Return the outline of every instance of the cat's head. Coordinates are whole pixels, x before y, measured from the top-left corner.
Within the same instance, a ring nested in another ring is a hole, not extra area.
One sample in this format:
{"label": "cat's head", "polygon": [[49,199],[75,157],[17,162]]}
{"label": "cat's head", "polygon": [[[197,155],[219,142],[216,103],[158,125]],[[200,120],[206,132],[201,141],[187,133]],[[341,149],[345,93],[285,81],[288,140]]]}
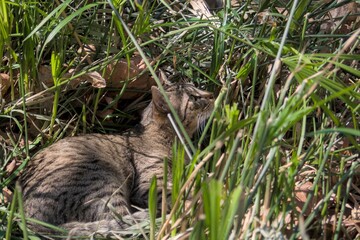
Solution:
{"label": "cat's head", "polygon": [[[212,93],[197,88],[191,83],[186,83],[182,82],[180,83],[165,84],[164,87],[165,92],[184,127],[190,137],[191,137],[210,115],[213,110],[214,104],[214,98]],[[152,122],[160,124],[170,124],[167,116],[171,111],[158,87],[154,86],[151,88],[152,96],[152,102],[148,110],[148,114],[144,113],[142,123],[146,125],[147,118],[150,117]]]}

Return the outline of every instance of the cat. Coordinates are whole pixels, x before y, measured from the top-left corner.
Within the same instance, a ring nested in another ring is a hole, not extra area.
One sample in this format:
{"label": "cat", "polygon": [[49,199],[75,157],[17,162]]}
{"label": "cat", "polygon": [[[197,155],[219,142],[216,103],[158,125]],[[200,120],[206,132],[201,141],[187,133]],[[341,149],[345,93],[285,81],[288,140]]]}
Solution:
{"label": "cat", "polygon": [[[176,134],[167,116],[171,111],[159,89],[154,86],[151,88],[152,100],[143,112],[140,124],[136,127],[120,135],[104,134],[90,134],[65,138],[39,152],[30,161],[19,181],[23,192],[25,215],[69,230],[68,239],[72,236],[89,235],[95,232],[106,235],[111,231],[123,228],[127,225],[114,216],[114,211],[117,215],[134,218],[144,218],[143,212],[134,210],[133,206],[145,209],[148,205],[148,193],[152,176],[157,176],[158,185],[157,193],[161,195],[163,175],[163,158],[168,158],[171,167],[171,155],[172,147]],[[191,83],[171,83],[164,86],[165,92],[189,136],[193,136],[200,124],[208,118],[213,110],[214,102],[213,94],[197,88]],[[46,228],[37,224],[31,224],[29,228],[38,233],[49,233]],[[167,187],[171,187],[171,175],[169,178]]]}

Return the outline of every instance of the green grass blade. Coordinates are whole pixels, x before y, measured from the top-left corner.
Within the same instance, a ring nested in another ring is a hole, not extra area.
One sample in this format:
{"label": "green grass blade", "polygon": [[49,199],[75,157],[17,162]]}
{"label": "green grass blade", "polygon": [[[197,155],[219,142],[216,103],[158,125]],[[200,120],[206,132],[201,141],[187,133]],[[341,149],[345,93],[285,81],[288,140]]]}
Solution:
{"label": "green grass blade", "polygon": [[40,53],[40,55],[41,57],[44,50],[48,43],[52,41],[54,38],[60,31],[62,29],[72,20],[80,15],[85,11],[92,8],[97,6],[99,4],[97,3],[92,3],[94,4],[89,4],[79,9],[70,15],[68,16],[58,24],[57,25],[49,34],[45,40]]}
{"label": "green grass blade", "polygon": [[[73,0],[66,0],[58,6],[45,17],[31,32],[28,36],[27,35],[23,41],[24,42],[30,38],[44,26],[56,13],[64,11],[65,7],[69,6],[67,5]],[[62,9],[61,10],[61,11],[58,10]]]}
{"label": "green grass blade", "polygon": [[157,188],[157,181],[156,176],[153,176],[151,180],[151,182],[149,190],[149,206],[150,224],[150,240],[154,240],[155,238],[156,226],[155,222],[157,210],[157,199],[158,195]]}

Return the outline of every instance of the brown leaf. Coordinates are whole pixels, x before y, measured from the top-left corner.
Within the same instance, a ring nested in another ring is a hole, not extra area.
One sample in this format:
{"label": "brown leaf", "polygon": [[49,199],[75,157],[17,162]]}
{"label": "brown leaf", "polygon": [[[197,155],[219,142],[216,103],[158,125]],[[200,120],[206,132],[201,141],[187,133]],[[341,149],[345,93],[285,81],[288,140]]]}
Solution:
{"label": "brown leaf", "polygon": [[[325,23],[321,25],[321,30],[327,33],[333,31],[341,21],[341,25],[338,29],[337,27],[336,33],[339,33],[346,34],[350,32],[354,29],[359,26],[360,21],[360,17],[356,15],[360,10],[360,4],[355,2],[350,2],[337,8],[333,9],[329,12],[330,19]],[[351,26],[351,25],[355,24],[356,26],[355,27]],[[343,2],[339,0],[338,3]],[[344,21],[343,17],[345,17]],[[349,15],[351,16],[346,16]]]}
{"label": "brown leaf", "polygon": [[[113,114],[113,113],[117,107],[117,104],[114,104],[116,105],[111,108],[104,110],[98,110],[96,114],[99,118],[104,119],[106,118],[106,116]],[[105,96],[103,99],[106,103],[108,106],[113,100],[113,98],[111,97]]]}
{"label": "brown leaf", "polygon": [[4,73],[0,73],[0,86],[1,94],[0,96],[4,96],[7,91],[9,88],[11,84],[10,83],[10,79],[9,75]]}
{"label": "brown leaf", "polygon": [[38,71],[38,78],[45,86],[49,87],[53,86],[53,80],[50,66],[44,65],[40,65]]}
{"label": "brown leaf", "polygon": [[83,79],[88,82],[95,88],[102,88],[106,87],[106,82],[104,78],[97,72],[90,72],[83,75],[82,76]]}
{"label": "brown leaf", "polygon": [[358,206],[354,207],[351,211],[351,215],[354,221],[355,220],[360,220],[360,207]]}
{"label": "brown leaf", "polygon": [[[77,78],[72,80],[69,85],[70,89],[76,88],[81,82],[90,82],[94,88],[103,88],[107,86],[112,88],[121,89],[127,81],[128,83],[126,87],[127,91],[122,95],[121,99],[133,99],[141,96],[143,92],[149,91],[152,86],[156,85],[154,79],[147,73],[143,73],[146,69],[146,65],[141,57],[142,56],[134,56],[130,61],[130,67],[126,59],[122,59],[114,63],[112,63],[106,66],[104,78],[97,72],[90,72],[82,75]],[[53,86],[53,80],[50,67],[43,65],[39,67],[39,80],[47,87]],[[69,78],[75,73],[71,70],[62,76],[65,79]]]}
{"label": "brown leaf", "polygon": [[[294,190],[295,195],[295,199],[296,207],[297,211],[300,212],[302,211],[305,204],[307,200],[308,195],[312,192],[313,185],[314,184],[310,182],[306,182],[303,184],[295,186],[295,192]],[[316,206],[318,197],[316,196],[312,196],[312,199],[311,197],[310,202],[305,212],[304,211],[305,216],[311,215],[310,214],[315,207]]]}
{"label": "brown leaf", "polygon": [[[194,14],[200,16],[204,16],[208,18],[210,18],[213,16],[211,12],[209,10],[208,5],[205,0],[191,0],[190,3],[191,6],[194,11],[191,11],[191,9],[188,9]],[[217,4],[210,4],[211,6],[212,7],[216,5]],[[212,1],[207,1],[210,2],[214,2]]]}
{"label": "brown leaf", "polygon": [[0,201],[2,204],[6,204],[10,202],[11,202],[13,194],[7,187],[5,187],[2,189],[2,193],[4,197],[2,201]]}
{"label": "brown leaf", "polygon": [[134,56],[130,61],[130,67],[126,59],[121,59],[115,63],[114,63],[107,65],[105,72],[105,78],[107,83],[109,87],[117,88],[121,88],[124,84],[127,81],[139,75],[142,71],[146,69],[146,65],[145,64],[140,56]]}
{"label": "brown leaf", "polygon": [[9,175],[16,169],[16,162],[17,161],[13,160],[6,166],[6,174]]}
{"label": "brown leaf", "polygon": [[94,44],[84,44],[82,49],[80,46],[77,51],[78,54],[91,55],[92,55],[96,52],[96,48]]}
{"label": "brown leaf", "polygon": [[[106,82],[104,78],[97,72],[90,72],[82,75],[77,78],[72,80],[70,83],[70,88],[76,88],[79,84],[83,82],[87,82],[91,83],[93,87],[98,88],[102,88],[106,87]],[[39,79],[42,83],[48,87],[54,86],[53,85],[53,79],[50,66],[42,65],[39,68],[39,74],[38,72]],[[70,69],[68,73],[64,74],[62,77],[65,79],[69,78],[74,74],[73,69]]]}
{"label": "brown leaf", "polygon": [[106,68],[105,73],[105,77],[108,87],[116,88],[121,89],[127,81],[132,81],[127,84],[127,91],[122,95],[122,99],[131,99],[136,98],[142,95],[141,91],[146,91],[150,90],[151,86],[156,85],[154,79],[150,77],[148,73],[141,74],[145,69],[146,71],[146,66],[141,56],[134,56],[130,61],[130,67],[126,59],[122,59],[115,63],[109,64]]}
{"label": "brown leaf", "polygon": [[110,108],[110,109],[99,111],[101,110],[97,111],[96,116],[100,118],[100,119],[104,119],[109,115],[113,114],[115,110],[113,109],[115,108]]}

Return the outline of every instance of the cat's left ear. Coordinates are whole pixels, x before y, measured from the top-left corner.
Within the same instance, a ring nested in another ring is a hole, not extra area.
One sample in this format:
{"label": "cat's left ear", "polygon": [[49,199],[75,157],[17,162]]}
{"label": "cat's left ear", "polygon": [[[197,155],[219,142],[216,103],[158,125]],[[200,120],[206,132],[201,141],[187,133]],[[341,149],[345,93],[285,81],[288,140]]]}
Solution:
{"label": "cat's left ear", "polygon": [[152,100],[153,104],[157,110],[158,111],[164,114],[166,114],[170,112],[170,110],[162,94],[159,89],[155,86],[152,86],[151,88],[152,96]]}

